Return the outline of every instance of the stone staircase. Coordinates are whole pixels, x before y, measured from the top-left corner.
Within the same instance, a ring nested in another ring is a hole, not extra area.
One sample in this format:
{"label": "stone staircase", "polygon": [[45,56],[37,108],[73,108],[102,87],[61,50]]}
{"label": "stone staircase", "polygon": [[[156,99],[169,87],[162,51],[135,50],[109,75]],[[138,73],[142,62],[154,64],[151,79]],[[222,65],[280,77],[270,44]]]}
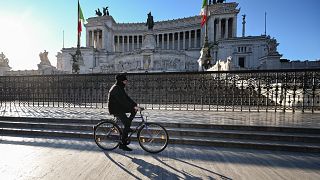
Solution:
{"label": "stone staircase", "polygon": [[[320,129],[314,128],[273,127],[261,126],[222,125],[194,124],[170,123],[160,123],[167,129],[170,137],[170,141],[169,144],[182,144],[223,147],[261,149],[270,150],[294,151],[305,152],[320,152]],[[1,136],[39,136],[73,138],[82,138],[93,139],[93,126],[97,124],[101,120],[69,119],[43,118],[9,117],[0,117],[0,132]],[[134,127],[137,123],[133,123]]]}

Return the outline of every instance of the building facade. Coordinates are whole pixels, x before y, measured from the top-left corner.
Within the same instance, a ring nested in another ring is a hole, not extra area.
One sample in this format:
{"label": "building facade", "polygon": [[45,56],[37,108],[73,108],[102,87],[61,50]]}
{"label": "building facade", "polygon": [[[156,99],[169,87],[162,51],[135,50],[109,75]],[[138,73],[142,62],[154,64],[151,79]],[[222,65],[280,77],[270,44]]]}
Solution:
{"label": "building facade", "polygon": [[[145,22],[141,23],[117,23],[112,16],[106,15],[87,19],[86,30],[86,46],[81,48],[83,60],[80,64],[80,73],[101,73],[124,72],[139,72],[198,71],[198,60],[200,56],[200,51],[204,43],[205,31],[205,26],[200,26],[201,18],[199,15],[178,19],[155,22],[154,26],[152,30],[148,29]],[[238,3],[233,2],[227,3],[217,3],[208,5],[208,20],[207,24],[208,34],[208,39],[210,44],[211,64],[213,65],[220,60],[225,60],[231,57],[231,70],[246,69],[280,69],[282,66],[280,61],[281,55],[277,51],[278,44],[276,40],[265,35],[257,36],[245,36],[245,18],[242,23],[243,37],[237,37],[237,19],[239,12]],[[72,73],[72,54],[75,54],[77,48],[64,48],[57,56],[57,69],[61,71]],[[283,67],[290,67],[287,64]]]}

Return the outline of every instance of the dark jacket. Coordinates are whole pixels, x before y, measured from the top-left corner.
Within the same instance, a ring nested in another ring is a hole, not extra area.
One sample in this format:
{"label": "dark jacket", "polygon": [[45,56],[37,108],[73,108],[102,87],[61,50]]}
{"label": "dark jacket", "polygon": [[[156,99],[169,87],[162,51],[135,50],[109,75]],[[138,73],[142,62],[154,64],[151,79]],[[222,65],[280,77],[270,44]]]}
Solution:
{"label": "dark jacket", "polygon": [[108,98],[108,105],[109,113],[114,115],[121,114],[125,113],[132,112],[135,106],[137,106],[137,105],[127,94],[124,89],[125,85],[121,82],[117,82],[117,83],[113,85],[109,91]]}

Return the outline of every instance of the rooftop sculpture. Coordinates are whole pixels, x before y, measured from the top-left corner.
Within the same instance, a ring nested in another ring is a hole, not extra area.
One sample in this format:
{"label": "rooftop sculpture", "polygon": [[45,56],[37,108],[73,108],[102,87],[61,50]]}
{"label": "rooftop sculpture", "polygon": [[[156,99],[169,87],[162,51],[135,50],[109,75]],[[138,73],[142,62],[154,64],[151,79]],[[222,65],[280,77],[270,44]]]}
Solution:
{"label": "rooftop sculpture", "polygon": [[152,30],[154,25],[153,16],[152,17],[151,12],[149,12],[148,14],[147,23],[146,21],[146,26],[148,26],[148,30]]}

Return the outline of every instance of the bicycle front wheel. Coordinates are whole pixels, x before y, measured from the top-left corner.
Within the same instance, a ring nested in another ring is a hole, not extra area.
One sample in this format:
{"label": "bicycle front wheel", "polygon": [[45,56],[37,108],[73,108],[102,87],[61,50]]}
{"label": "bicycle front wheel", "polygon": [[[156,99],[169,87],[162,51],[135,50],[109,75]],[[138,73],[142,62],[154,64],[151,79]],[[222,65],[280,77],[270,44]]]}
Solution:
{"label": "bicycle front wheel", "polygon": [[118,147],[121,137],[121,133],[120,129],[118,125],[112,121],[106,121],[99,123],[94,129],[94,139],[97,145],[101,148],[105,150],[112,150]]}
{"label": "bicycle front wheel", "polygon": [[140,146],[146,151],[150,153],[158,153],[162,151],[166,148],[168,144],[169,138],[168,134],[165,128],[159,124],[155,123],[147,123],[141,127],[138,131],[138,133],[137,135]]}

